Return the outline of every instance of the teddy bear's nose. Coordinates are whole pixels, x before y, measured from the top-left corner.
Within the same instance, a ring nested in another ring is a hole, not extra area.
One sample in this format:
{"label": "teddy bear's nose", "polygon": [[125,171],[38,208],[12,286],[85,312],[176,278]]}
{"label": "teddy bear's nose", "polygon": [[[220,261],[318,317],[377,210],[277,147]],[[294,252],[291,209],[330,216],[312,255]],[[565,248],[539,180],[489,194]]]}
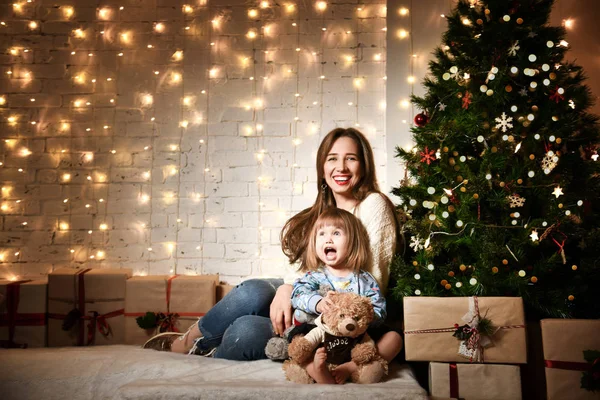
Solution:
{"label": "teddy bear's nose", "polygon": [[356,329],[354,328],[356,328],[354,324],[348,324],[347,323],[346,328],[348,331],[352,331]]}

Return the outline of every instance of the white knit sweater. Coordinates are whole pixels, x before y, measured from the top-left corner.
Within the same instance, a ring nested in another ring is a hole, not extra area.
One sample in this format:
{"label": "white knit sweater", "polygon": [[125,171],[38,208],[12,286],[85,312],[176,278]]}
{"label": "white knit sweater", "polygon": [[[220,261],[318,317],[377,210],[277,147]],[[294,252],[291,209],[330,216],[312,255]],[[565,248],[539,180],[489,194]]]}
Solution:
{"label": "white knit sweater", "polygon": [[[384,296],[387,290],[389,276],[389,268],[394,252],[397,240],[396,235],[394,217],[394,210],[389,207],[382,194],[378,193],[371,193],[360,203],[355,208],[350,211],[361,221],[368,232],[372,254],[373,262],[371,266],[363,266],[362,269],[370,272],[377,281]],[[293,272],[285,276],[284,282],[291,285],[295,280],[303,275],[301,272]],[[297,264],[290,267],[297,269]]]}

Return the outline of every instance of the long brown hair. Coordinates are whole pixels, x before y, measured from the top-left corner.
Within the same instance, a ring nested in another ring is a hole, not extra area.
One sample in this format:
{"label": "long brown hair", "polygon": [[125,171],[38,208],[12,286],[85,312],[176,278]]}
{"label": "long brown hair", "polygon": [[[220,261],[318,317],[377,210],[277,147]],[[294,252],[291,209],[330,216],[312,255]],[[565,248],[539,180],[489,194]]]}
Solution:
{"label": "long brown hair", "polygon": [[[290,264],[301,261],[300,270],[306,270],[305,255],[310,239],[310,232],[318,217],[326,207],[337,207],[332,191],[326,184],[324,174],[324,166],[328,155],[335,141],[342,137],[348,137],[356,142],[358,149],[358,156],[361,166],[361,176],[357,183],[352,189],[353,196],[359,203],[366,198],[368,194],[375,192],[381,193],[377,182],[373,152],[368,140],[361,132],[353,128],[336,128],[329,132],[322,141],[317,152],[316,162],[318,193],[314,205],[300,212],[288,220],[281,231],[280,238],[283,253],[288,257]],[[383,195],[393,211],[395,208],[387,196]],[[398,231],[398,222],[396,222],[396,231]]]}
{"label": "long brown hair", "polygon": [[318,270],[323,263],[317,255],[316,242],[317,233],[323,226],[333,226],[343,230],[347,238],[346,245],[347,246],[346,257],[343,261],[344,267],[357,273],[362,268],[371,264],[372,255],[370,246],[368,233],[362,223],[354,215],[347,211],[336,207],[329,207],[320,214],[317,219],[311,230],[310,236],[305,258],[305,268],[312,271]]}

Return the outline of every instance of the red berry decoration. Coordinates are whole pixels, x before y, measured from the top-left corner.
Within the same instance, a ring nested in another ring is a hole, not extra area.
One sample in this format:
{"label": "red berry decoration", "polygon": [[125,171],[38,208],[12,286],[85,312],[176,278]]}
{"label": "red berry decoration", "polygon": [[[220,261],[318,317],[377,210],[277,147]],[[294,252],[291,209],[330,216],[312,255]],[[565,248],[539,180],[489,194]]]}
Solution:
{"label": "red berry decoration", "polygon": [[429,117],[425,114],[424,113],[420,113],[415,116],[414,121],[417,126],[422,127],[426,125],[428,121]]}

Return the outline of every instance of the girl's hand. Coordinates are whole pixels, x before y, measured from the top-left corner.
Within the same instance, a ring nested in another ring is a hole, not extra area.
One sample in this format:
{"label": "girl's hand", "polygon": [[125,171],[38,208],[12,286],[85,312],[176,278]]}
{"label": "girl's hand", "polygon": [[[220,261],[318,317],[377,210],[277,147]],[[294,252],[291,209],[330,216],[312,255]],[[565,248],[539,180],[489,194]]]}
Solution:
{"label": "girl's hand", "polygon": [[328,311],[333,305],[333,303],[329,296],[332,293],[336,293],[333,291],[328,291],[325,297],[321,300],[319,302],[316,307],[316,311],[321,314],[325,311]]}
{"label": "girl's hand", "polygon": [[291,294],[294,286],[287,284],[283,284],[277,289],[276,294],[270,306],[270,317],[275,334],[279,336],[283,335],[284,331],[292,325],[292,315]]}

